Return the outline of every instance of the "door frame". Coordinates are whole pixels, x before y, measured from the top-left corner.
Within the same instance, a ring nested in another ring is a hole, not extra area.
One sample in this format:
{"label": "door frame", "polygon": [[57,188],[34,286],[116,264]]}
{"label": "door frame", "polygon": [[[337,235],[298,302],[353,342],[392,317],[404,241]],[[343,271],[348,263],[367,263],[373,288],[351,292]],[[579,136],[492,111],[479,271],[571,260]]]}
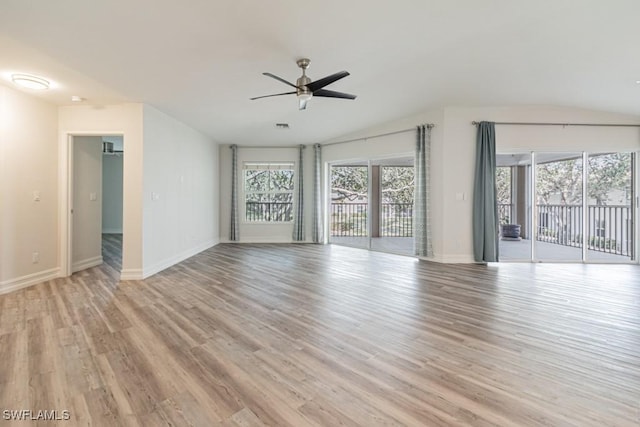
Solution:
{"label": "door frame", "polygon": [[[324,206],[324,227],[326,231],[324,239],[324,244],[331,244],[331,169],[333,166],[350,165],[361,163],[363,167],[367,166],[367,207],[368,211],[367,222],[367,242],[366,247],[352,246],[357,248],[378,251],[372,248],[372,222],[369,218],[373,208],[372,204],[373,202],[372,194],[373,190],[371,183],[372,177],[372,166],[377,162],[402,158],[414,158],[414,163],[413,165],[415,169],[415,152],[404,152],[363,158],[336,160],[324,163],[325,178],[323,186],[326,194]],[[412,253],[411,254],[401,253],[396,253],[405,256],[417,256]],[[377,209],[382,208],[379,205]]]}
{"label": "door frame", "polygon": [[536,249],[536,237],[538,229],[538,219],[536,197],[536,156],[541,153],[579,153],[583,163],[582,177],[583,181],[582,190],[583,207],[582,220],[582,234],[586,240],[588,225],[588,160],[590,155],[602,154],[602,151],[591,151],[585,150],[573,151],[525,150],[509,150],[500,152],[497,154],[528,154],[530,158],[530,167],[529,176],[530,184],[527,192],[529,199],[529,211],[528,216],[531,233],[530,254],[530,259],[501,260],[500,262],[561,263],[574,263],[635,265],[640,264],[640,187],[640,176],[638,164],[640,160],[640,152],[631,150],[613,150],[612,153],[631,153],[631,177],[632,189],[631,202],[632,236],[633,240],[631,258],[627,261],[611,263],[604,260],[589,259],[587,246],[583,243],[581,258],[572,260],[554,259],[539,259]]}
{"label": "door frame", "polygon": [[[65,142],[62,146],[60,174],[60,215],[59,224],[60,248],[59,252],[60,256],[60,277],[69,277],[73,272],[72,266],[73,262],[72,249],[73,251],[73,217],[72,213],[73,207],[73,186],[74,160],[73,155],[74,141],[74,137],[81,136],[93,136],[97,137],[110,136],[120,136],[124,138],[125,132],[99,132],[91,131],[87,132],[79,131],[67,132],[65,136]],[[124,239],[124,228],[123,230],[123,241]]]}

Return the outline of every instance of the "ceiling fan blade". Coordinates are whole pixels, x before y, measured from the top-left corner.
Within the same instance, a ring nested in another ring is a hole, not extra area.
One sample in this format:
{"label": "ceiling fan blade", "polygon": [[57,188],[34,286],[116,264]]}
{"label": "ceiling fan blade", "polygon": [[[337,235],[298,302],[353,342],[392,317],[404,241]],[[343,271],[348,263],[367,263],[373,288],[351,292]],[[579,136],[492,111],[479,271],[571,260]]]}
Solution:
{"label": "ceiling fan blade", "polygon": [[338,80],[350,75],[347,71],[341,71],[331,75],[318,80],[312,82],[306,85],[308,89],[315,93],[315,91],[324,87]]}
{"label": "ceiling fan blade", "polygon": [[279,81],[284,83],[297,89],[298,87],[295,85],[271,73],[265,72],[263,75],[271,77]]}
{"label": "ceiling fan blade", "polygon": [[305,110],[306,108],[307,102],[308,104],[308,99],[300,99],[299,97],[299,110]]}
{"label": "ceiling fan blade", "polygon": [[278,94],[268,95],[256,97],[250,98],[250,100],[254,100],[269,97],[279,96],[284,95],[295,94],[298,92],[294,91],[292,92],[280,93]]}
{"label": "ceiling fan blade", "polygon": [[313,91],[313,96],[322,97],[338,98],[345,99],[356,99],[356,95],[349,94],[345,93],[322,89],[318,89],[320,90]]}

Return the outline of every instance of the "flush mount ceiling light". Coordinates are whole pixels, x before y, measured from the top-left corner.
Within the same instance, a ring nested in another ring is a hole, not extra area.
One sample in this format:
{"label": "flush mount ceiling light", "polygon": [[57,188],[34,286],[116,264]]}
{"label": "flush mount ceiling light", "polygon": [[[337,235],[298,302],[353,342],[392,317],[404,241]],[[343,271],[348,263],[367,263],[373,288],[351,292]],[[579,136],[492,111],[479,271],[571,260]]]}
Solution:
{"label": "flush mount ceiling light", "polygon": [[14,83],[22,87],[35,90],[44,90],[49,89],[50,85],[49,81],[39,77],[31,75],[25,74],[12,74],[11,78]]}

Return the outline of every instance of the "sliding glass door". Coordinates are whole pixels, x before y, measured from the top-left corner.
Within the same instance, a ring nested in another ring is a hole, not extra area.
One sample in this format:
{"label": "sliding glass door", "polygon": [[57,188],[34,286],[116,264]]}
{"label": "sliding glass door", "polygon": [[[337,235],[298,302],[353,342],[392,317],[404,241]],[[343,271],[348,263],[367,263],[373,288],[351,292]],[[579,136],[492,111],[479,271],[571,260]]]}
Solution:
{"label": "sliding glass door", "polygon": [[504,261],[533,261],[629,263],[637,260],[636,247],[637,230],[634,219],[637,215],[633,202],[636,198],[634,182],[635,154],[626,152],[606,153],[570,153],[532,152],[534,153],[502,154],[497,155],[497,176],[496,181],[500,227],[500,258]]}
{"label": "sliding glass door", "polygon": [[371,249],[386,252],[410,255],[414,254],[413,224],[414,184],[414,171],[413,158],[400,158],[371,161],[372,183],[372,216]]}
{"label": "sliding glass door", "polygon": [[631,153],[605,153],[588,155],[587,170],[588,193],[587,220],[586,259],[591,261],[606,262],[627,262],[634,258],[633,208],[632,203],[634,190],[632,177],[633,165],[633,157]]}
{"label": "sliding glass door", "polygon": [[368,162],[340,165],[331,165],[330,170],[330,243],[334,243],[363,248],[369,248],[369,171]]}
{"label": "sliding glass door", "polygon": [[410,255],[414,254],[413,224],[414,168],[413,156],[398,158],[330,165],[330,202],[329,213],[330,243],[365,248],[378,251]]}
{"label": "sliding glass door", "polygon": [[583,153],[536,153],[535,158],[535,198],[536,202],[534,216],[536,220],[535,235],[535,249],[536,259],[542,261],[581,261],[583,257],[582,245],[583,225]]}

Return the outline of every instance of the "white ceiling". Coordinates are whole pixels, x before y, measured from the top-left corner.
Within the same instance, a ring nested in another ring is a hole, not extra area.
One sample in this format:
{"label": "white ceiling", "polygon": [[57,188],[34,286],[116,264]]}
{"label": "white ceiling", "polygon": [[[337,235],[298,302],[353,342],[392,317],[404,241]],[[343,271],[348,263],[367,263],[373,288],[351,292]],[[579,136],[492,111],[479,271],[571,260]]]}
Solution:
{"label": "white ceiling", "polygon": [[[319,142],[445,105],[483,106],[559,105],[640,115],[640,57],[638,53],[640,0],[482,0],[398,0],[390,2],[363,0],[193,0],[182,2],[162,0],[67,0],[45,1],[1,0],[0,9],[0,73],[5,82],[11,71],[31,72],[53,80],[56,86],[41,96],[58,104],[70,104],[71,94],[86,98],[85,103],[98,105],[126,101],[149,103],[223,143],[258,144],[293,144]],[[301,74],[294,61],[304,56],[312,59],[308,74],[314,80],[344,69],[352,74],[326,88],[358,95],[356,101],[321,98],[312,99],[306,111],[298,111],[294,95],[250,101],[249,97],[290,91],[288,86],[260,74],[267,71],[293,82]],[[281,122],[290,123],[291,130],[279,131],[274,125]]]}

